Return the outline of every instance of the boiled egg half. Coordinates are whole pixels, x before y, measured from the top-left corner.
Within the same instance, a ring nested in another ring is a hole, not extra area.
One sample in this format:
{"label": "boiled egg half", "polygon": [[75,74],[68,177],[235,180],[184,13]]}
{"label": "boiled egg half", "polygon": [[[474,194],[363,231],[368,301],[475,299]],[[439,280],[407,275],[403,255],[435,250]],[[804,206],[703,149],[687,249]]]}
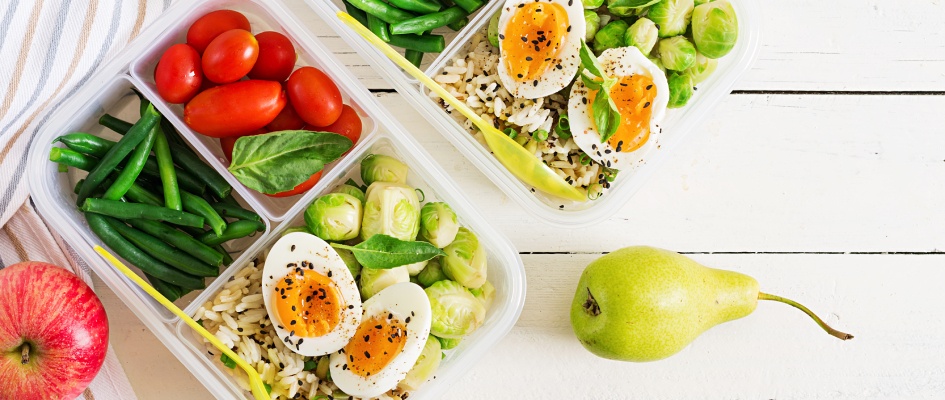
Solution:
{"label": "boiled egg half", "polygon": [[278,336],[289,349],[304,356],[321,356],[337,351],[346,345],[354,335],[361,320],[362,306],[360,295],[354,279],[343,260],[329,244],[316,236],[302,232],[293,232],[282,237],[270,249],[263,269],[262,290],[265,306]]}
{"label": "boiled egg half", "polygon": [[330,372],[333,381],[341,390],[352,396],[369,398],[378,396],[392,389],[403,380],[416,362],[422,351],[429,334],[432,320],[429,299],[421,287],[411,282],[403,282],[387,287],[364,302],[364,313],[355,335],[344,348],[330,356]]}
{"label": "boiled egg half", "polygon": [[635,162],[641,161],[640,155],[647,144],[653,144],[666,110],[669,98],[669,90],[667,80],[662,70],[645,56],[635,47],[630,46],[605,50],[598,58],[603,68],[604,73],[619,80],[611,89],[609,93],[621,115],[620,123],[615,134],[603,143],[594,121],[592,105],[598,91],[589,89],[581,79],[577,79],[572,87],[568,105],[568,116],[574,142],[594,160],[609,168],[620,170],[632,168]]}
{"label": "boiled egg half", "polygon": [[535,99],[547,96],[562,90],[572,81],[580,65],[579,51],[586,29],[581,0],[507,0],[503,6],[499,20],[499,42],[500,54],[498,74],[504,88],[516,98]]}

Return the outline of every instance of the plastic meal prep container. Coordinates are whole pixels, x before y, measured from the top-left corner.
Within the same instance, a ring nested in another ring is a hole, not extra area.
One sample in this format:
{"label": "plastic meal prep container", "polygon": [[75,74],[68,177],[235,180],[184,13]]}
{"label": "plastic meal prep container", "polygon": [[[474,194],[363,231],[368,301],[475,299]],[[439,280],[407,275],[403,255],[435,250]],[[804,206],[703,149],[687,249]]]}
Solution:
{"label": "plastic meal prep container", "polygon": [[[433,380],[411,394],[411,398],[437,399],[489,348],[509,332],[522,310],[525,293],[525,275],[521,258],[507,239],[492,228],[446,174],[419,145],[326,48],[279,3],[260,0],[204,0],[176,3],[112,61],[101,68],[72,95],[64,101],[32,143],[28,162],[32,197],[42,215],[96,273],[184,365],[219,399],[250,398],[222,368],[218,360],[213,360],[187,327],[95,253],[91,246],[102,243],[91,231],[75,205],[74,184],[85,173],[60,173],[48,156],[54,137],[73,132],[85,132],[113,139],[118,137],[97,124],[98,118],[105,112],[127,120],[136,120],[139,104],[131,89],[138,88],[172,122],[192,148],[234,186],[234,195],[243,206],[260,214],[266,223],[266,231],[231,244],[235,262],[209,283],[207,288],[178,300],[176,304],[192,316],[203,303],[217,294],[230,277],[256,257],[261,257],[288,227],[302,225],[304,209],[316,198],[351,177],[358,176],[360,160],[371,153],[393,155],[410,167],[408,184],[422,189],[426,201],[445,201],[454,209],[461,223],[475,232],[488,252],[488,275],[496,290],[496,299],[482,327],[447,354]],[[227,171],[217,142],[192,132],[180,120],[181,106],[165,104],[155,93],[151,76],[156,58],[172,43],[181,42],[188,26],[201,15],[216,9],[235,9],[248,17],[255,33],[267,30],[279,30],[292,39],[299,54],[298,65],[313,65],[328,73],[342,91],[345,101],[358,111],[365,123],[361,139],[349,155],[327,167],[320,183],[303,195],[280,201],[270,201],[239,184]]]}
{"label": "plastic meal prep container", "polygon": [[[338,10],[339,0],[327,3],[322,0],[306,0],[309,5],[324,17],[345,40],[367,58],[393,87],[411,102],[414,107],[478,168],[510,197],[541,220],[560,227],[581,227],[593,225],[617,213],[642,186],[674,147],[706,118],[723,98],[730,93],[736,81],[751,65],[759,49],[760,22],[755,3],[748,0],[730,0],[738,15],[739,39],[732,51],[720,60],[715,72],[697,87],[693,97],[684,108],[667,110],[656,145],[641,156],[646,161],[634,170],[621,171],[610,190],[597,200],[578,203],[532,191],[530,187],[519,180],[492,155],[487,147],[479,142],[438,104],[438,99],[429,97],[427,90],[407,75],[371,45],[333,16]],[[432,77],[440,73],[451,59],[465,51],[474,34],[486,27],[491,16],[503,6],[505,0],[491,0],[457,36],[448,42],[446,49],[428,65],[424,64],[426,74]]]}

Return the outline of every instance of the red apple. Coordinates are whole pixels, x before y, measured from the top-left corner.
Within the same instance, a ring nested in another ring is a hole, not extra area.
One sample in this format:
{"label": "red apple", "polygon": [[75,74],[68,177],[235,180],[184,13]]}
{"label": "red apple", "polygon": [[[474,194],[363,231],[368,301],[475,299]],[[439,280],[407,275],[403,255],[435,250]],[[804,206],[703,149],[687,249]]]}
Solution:
{"label": "red apple", "polygon": [[88,386],[103,364],[108,346],[108,326],[106,313],[100,301],[90,287],[75,275],[60,267],[40,262],[22,262],[0,270],[0,399],[30,400],[35,399],[74,399]]}

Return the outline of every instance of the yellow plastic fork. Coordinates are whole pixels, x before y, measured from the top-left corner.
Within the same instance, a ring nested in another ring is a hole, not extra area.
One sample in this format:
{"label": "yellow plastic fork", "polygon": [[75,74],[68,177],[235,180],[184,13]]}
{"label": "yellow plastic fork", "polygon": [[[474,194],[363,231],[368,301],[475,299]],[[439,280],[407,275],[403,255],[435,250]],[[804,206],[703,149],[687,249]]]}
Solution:
{"label": "yellow plastic fork", "polygon": [[94,250],[98,253],[117,269],[134,282],[153,298],[178,317],[231,359],[247,374],[253,395],[256,400],[267,400],[271,398],[262,379],[256,370],[244,360],[226,346],[222,342],[191,318],[175,305],[101,246],[95,246]]}
{"label": "yellow plastic fork", "polygon": [[510,171],[522,181],[543,192],[566,199],[581,202],[586,201],[588,197],[585,193],[569,184],[533,154],[485,121],[465,104],[457,99],[433,80],[427,76],[387,44],[345,12],[338,12],[337,17],[378,49],[399,66],[436,94],[473,123],[483,134],[488,145],[499,161]]}

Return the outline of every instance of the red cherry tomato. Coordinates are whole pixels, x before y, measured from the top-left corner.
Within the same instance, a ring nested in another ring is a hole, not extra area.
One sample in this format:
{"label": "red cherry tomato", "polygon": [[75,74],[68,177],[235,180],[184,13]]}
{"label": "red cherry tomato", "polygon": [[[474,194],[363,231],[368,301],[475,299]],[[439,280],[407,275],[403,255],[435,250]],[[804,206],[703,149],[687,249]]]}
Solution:
{"label": "red cherry tomato", "polygon": [[221,148],[226,159],[230,162],[232,162],[232,155],[236,140],[244,136],[253,136],[268,133],[268,131],[264,129],[260,129],[245,135],[228,137],[218,138],[221,145]]}
{"label": "red cherry tomato", "polygon": [[285,35],[273,31],[261,32],[255,36],[259,46],[259,57],[254,67],[248,74],[251,79],[255,79],[270,80],[282,82],[288,78],[294,68],[296,60],[296,54],[295,49],[291,41]]}
{"label": "red cherry tomato", "polygon": [[340,117],[332,124],[328,126],[320,128],[315,128],[318,130],[336,133],[351,139],[353,145],[357,143],[362,133],[362,122],[356,111],[348,105],[344,105]]}
{"label": "red cherry tomato", "polygon": [[306,123],[315,126],[327,126],[332,124],[340,117],[343,105],[340,91],[331,79],[323,72],[313,67],[302,67],[292,73],[287,83],[286,90],[291,103],[298,114]]}
{"label": "red cherry tomato", "polygon": [[247,31],[251,31],[251,27],[247,18],[239,12],[231,10],[219,10],[208,13],[194,22],[188,30],[187,35],[187,44],[191,45],[199,53],[203,53],[206,48],[216,37],[224,32],[234,29],[242,29]]}
{"label": "red cherry tomato", "polygon": [[223,33],[216,37],[207,47],[202,57],[202,66],[205,76],[210,80],[217,83],[227,83],[234,82],[245,76],[254,67],[259,55],[259,47],[255,38],[250,32],[240,29],[235,29]]}
{"label": "red cherry tomato", "polygon": [[281,85],[277,82],[254,80],[247,80],[218,86],[200,93],[187,104],[184,110],[184,121],[193,130],[204,135],[218,138],[223,137],[244,135],[266,126],[278,115],[286,104],[286,97]]}
{"label": "red cherry tomato", "polygon": [[274,194],[267,194],[267,196],[280,198],[285,197],[301,194],[307,191],[313,187],[320,179],[323,171],[319,171],[311,176],[309,179],[290,190]]}
{"label": "red cherry tomato", "polygon": [[198,92],[202,84],[203,78],[200,56],[192,47],[186,44],[175,44],[166,50],[161,57],[154,73],[155,85],[160,96],[166,101],[173,104],[180,104],[185,103],[194,97]]}
{"label": "red cherry tomato", "polygon": [[297,130],[302,129],[306,122],[300,118],[290,103],[287,103],[286,105],[280,113],[266,128],[270,131]]}

